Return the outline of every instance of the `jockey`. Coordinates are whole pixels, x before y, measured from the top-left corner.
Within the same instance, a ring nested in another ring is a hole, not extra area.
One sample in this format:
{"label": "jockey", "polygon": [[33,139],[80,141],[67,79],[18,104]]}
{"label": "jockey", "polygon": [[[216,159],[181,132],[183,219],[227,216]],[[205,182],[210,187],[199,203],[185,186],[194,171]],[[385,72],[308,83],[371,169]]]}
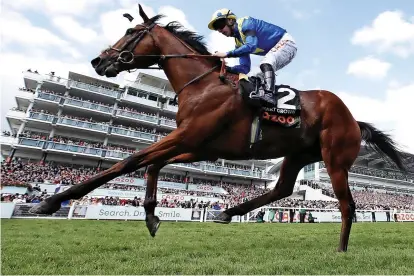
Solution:
{"label": "jockey", "polygon": [[263,73],[265,82],[265,92],[262,97],[257,96],[268,102],[274,103],[275,73],[282,68],[289,64],[296,55],[297,49],[295,42],[291,35],[284,29],[276,25],[257,19],[250,17],[244,17],[237,19],[236,15],[228,9],[220,9],[214,13],[211,20],[208,25],[209,29],[217,31],[228,37],[235,37],[236,48],[226,53],[217,52],[212,55],[222,58],[228,58],[239,57],[240,64],[229,68],[229,72],[246,74],[250,72],[251,66],[250,54],[264,56],[260,64],[260,68]]}

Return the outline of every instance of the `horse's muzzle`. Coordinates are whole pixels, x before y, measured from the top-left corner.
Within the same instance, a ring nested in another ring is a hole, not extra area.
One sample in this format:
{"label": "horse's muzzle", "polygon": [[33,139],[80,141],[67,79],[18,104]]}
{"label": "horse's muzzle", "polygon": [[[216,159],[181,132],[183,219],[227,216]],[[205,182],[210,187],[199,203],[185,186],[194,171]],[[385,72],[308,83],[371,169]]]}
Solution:
{"label": "horse's muzzle", "polygon": [[91,62],[92,67],[94,68],[97,74],[101,76],[114,77],[118,75],[119,71],[117,67],[117,62],[112,62],[108,59],[104,59],[100,57],[94,58]]}

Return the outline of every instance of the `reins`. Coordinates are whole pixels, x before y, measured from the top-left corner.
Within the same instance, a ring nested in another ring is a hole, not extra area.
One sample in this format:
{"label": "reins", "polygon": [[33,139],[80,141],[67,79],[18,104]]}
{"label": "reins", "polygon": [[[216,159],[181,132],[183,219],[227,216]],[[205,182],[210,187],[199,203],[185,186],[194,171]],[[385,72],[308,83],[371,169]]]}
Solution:
{"label": "reins", "polygon": [[[146,26],[144,29],[131,39],[120,49],[112,47],[109,48],[116,51],[120,53],[119,54],[117,60],[122,63],[130,64],[134,62],[136,58],[143,57],[153,57],[158,58],[158,67],[154,67],[142,68],[145,69],[152,69],[163,70],[161,63],[168,59],[173,58],[198,58],[217,59],[218,57],[210,55],[197,54],[194,50],[183,41],[175,35],[171,33],[176,39],[188,49],[193,53],[191,54],[180,54],[158,55],[135,55],[133,51],[139,42],[144,36],[145,34],[149,34],[152,38],[154,45],[159,48],[151,32],[152,28],[157,24],[153,23],[149,26]],[[173,102],[176,102],[177,97],[180,92],[190,85],[197,81],[216,70],[220,65],[216,65],[199,76],[196,77],[185,84],[182,88],[177,91],[175,96]],[[224,82],[225,78],[226,70],[224,59],[221,59],[221,67],[220,72],[219,79]],[[133,44],[130,51],[129,49],[125,50],[132,42]],[[129,69],[128,72],[132,72]]]}

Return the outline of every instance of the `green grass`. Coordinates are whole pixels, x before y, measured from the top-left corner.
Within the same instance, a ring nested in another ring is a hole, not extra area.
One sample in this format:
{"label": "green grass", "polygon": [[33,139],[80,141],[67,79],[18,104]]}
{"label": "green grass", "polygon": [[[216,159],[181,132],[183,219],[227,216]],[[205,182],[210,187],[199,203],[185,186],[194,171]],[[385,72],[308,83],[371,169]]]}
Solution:
{"label": "green grass", "polygon": [[163,222],[155,238],[150,237],[143,222],[128,221],[46,220],[2,220],[2,231],[1,240],[2,274],[169,274],[414,274],[414,223],[354,223],[347,253],[336,253],[339,238],[340,224],[258,224],[250,223],[225,225],[210,223],[183,223]]}

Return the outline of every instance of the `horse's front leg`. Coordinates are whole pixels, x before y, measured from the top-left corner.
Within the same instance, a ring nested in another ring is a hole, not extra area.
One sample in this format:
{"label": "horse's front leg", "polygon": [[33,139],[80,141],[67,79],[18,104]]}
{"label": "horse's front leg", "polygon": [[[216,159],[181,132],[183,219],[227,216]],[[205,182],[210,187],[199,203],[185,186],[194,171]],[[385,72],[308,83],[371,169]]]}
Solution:
{"label": "horse's front leg", "polygon": [[134,171],[145,166],[166,162],[167,160],[184,152],[187,145],[182,143],[184,137],[186,137],[186,131],[181,129],[176,129],[162,140],[141,151],[135,153],[123,160],[117,163],[110,168],[102,172],[79,184],[73,186],[61,193],[53,195],[42,202],[31,208],[30,212],[38,214],[52,214],[59,210],[61,206],[61,202],[72,199],[78,199],[86,195],[98,187],[117,177]]}
{"label": "horse's front leg", "polygon": [[157,183],[160,170],[165,166],[169,164],[178,163],[189,163],[204,160],[214,161],[218,158],[208,158],[205,154],[189,153],[184,153],[172,158],[167,161],[163,163],[159,163],[155,164],[149,166],[147,171],[146,194],[144,204],[146,215],[146,225],[149,231],[151,236],[154,237],[159,227],[160,223],[159,217],[155,215],[155,208],[157,204]]}

